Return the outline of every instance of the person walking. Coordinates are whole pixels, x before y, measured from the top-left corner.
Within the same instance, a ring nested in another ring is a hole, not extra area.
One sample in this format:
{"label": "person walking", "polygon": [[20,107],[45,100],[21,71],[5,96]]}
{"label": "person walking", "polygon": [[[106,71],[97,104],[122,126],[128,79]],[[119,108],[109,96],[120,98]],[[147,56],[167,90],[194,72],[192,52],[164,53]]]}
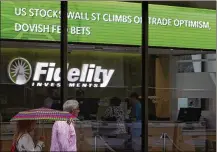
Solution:
{"label": "person walking", "polygon": [[[53,152],[58,151],[58,152],[62,151],[67,152],[77,152],[77,148],[76,133],[74,125],[75,125],[73,121],[56,121],[53,126],[52,131],[51,144],[50,151]],[[79,108],[79,104],[77,100],[68,100],[64,103],[63,108],[63,110],[68,112],[72,114],[72,117],[76,117],[77,118],[80,111]]]}
{"label": "person walking", "polygon": [[135,92],[133,92],[132,94],[131,92],[130,99],[132,107],[131,115],[132,123],[131,129],[132,143],[132,147],[134,151],[141,151],[141,138],[142,132],[141,115],[141,104],[139,99],[139,95]]}
{"label": "person walking", "polygon": [[124,111],[120,105],[121,103],[121,99],[117,98],[118,97],[114,97],[110,99],[110,105],[105,111],[104,116],[103,118],[107,121],[111,121],[112,123],[116,123],[116,130],[112,131],[111,134],[114,135],[126,134],[125,122],[123,121],[125,121],[124,116]]}
{"label": "person walking", "polygon": [[44,146],[44,138],[42,137],[41,136],[36,145],[34,144],[33,139],[31,135],[34,131],[36,126],[36,121],[34,120],[21,120],[17,122],[17,126],[16,131],[13,138],[13,144],[11,150],[11,152],[40,152]]}
{"label": "person walking", "polygon": [[139,99],[139,95],[135,92],[133,92],[133,94],[132,92],[130,96],[131,106],[132,104],[131,118],[137,121],[141,121],[141,104]]}

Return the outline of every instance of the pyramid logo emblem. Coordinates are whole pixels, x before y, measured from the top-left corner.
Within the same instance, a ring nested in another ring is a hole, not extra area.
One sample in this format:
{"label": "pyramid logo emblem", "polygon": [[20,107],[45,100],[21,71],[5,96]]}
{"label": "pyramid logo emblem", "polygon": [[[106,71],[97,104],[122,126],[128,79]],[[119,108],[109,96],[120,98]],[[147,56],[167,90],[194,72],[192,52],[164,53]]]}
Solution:
{"label": "pyramid logo emblem", "polygon": [[32,75],[32,69],[30,64],[26,59],[19,57],[20,58],[16,58],[11,61],[8,66],[8,73],[9,77],[13,83],[17,84],[18,85],[23,85],[27,83],[30,79]]}

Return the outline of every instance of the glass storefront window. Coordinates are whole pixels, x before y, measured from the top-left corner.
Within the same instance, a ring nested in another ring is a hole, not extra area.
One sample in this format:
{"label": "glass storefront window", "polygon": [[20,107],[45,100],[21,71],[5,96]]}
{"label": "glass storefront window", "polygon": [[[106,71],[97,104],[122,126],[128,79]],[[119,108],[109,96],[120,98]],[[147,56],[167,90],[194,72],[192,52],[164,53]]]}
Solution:
{"label": "glass storefront window", "polygon": [[[0,129],[1,133],[0,140],[0,151],[10,151],[16,127],[16,123],[9,121],[15,114],[21,111],[44,107],[58,110],[62,110],[61,89],[67,90],[67,100],[77,100],[79,104],[79,121],[75,122],[75,129],[78,152],[83,151],[131,151],[140,152],[142,147],[142,137],[148,137],[148,148],[150,152],[165,151],[205,152],[211,150],[215,151],[216,133],[216,57],[213,53],[215,48],[215,11],[193,8],[188,8],[172,6],[149,4],[149,29],[149,33],[148,68],[148,101],[142,101],[142,88],[143,70],[141,49],[142,39],[141,33],[142,17],[141,3],[125,2],[68,2],[68,45],[67,60],[63,61],[67,64],[67,87],[61,86],[60,81],[61,69],[60,32],[60,2],[20,2],[6,1],[1,3],[1,33],[0,64]],[[50,151],[53,122],[45,122],[37,121],[37,128],[32,135],[35,142],[42,135],[46,137],[44,151]],[[142,131],[142,117],[143,102],[148,102],[148,134],[143,136]],[[178,32],[182,36],[177,36]]]}
{"label": "glass storefront window", "polygon": [[[138,47],[111,46],[114,44],[120,44],[131,45],[140,39],[139,30],[129,32],[129,36],[135,34],[135,42],[127,39],[122,41],[125,37],[121,29],[126,28],[130,23],[116,23],[116,19],[111,20],[111,15],[105,13],[102,8],[110,9],[118,6],[115,4],[126,5],[134,7],[133,15],[137,16],[137,23],[132,26],[135,28],[140,27],[139,21],[141,12],[136,11],[139,5],[124,3],[116,3],[108,2],[106,6],[102,3],[94,3],[88,2],[83,4],[75,3],[68,3],[69,13],[68,19],[70,36],[69,41],[78,41],[92,43],[99,42],[101,43],[105,42],[109,44],[101,49],[85,44],[74,45],[68,44],[68,51],[67,70],[68,88],[68,100],[74,99],[79,102],[80,113],[78,117],[79,121],[75,125],[78,151],[104,151],[108,150],[123,151],[141,151],[141,99],[141,81],[142,77],[141,66],[141,55]],[[3,37],[11,38],[15,31],[23,30],[15,39],[22,39],[25,41],[13,41],[5,40],[2,42],[0,66],[1,73],[0,80],[0,92],[1,106],[0,110],[1,118],[1,151],[7,151],[11,149],[13,134],[15,133],[16,123],[10,123],[10,119],[16,114],[21,111],[43,107],[60,110],[62,109],[60,91],[61,87],[60,82],[60,47],[59,43],[44,41],[58,41],[60,36],[60,19],[58,18],[60,5],[55,2],[52,5],[52,10],[47,10],[52,3],[30,3],[27,5],[21,2],[11,2],[14,7],[9,7],[10,2],[4,2],[4,9],[7,5],[11,11],[22,20],[20,24],[13,20],[15,27],[3,33]],[[36,142],[41,135],[46,137],[44,151],[50,151],[52,129],[53,123],[40,121],[37,125],[39,127],[35,131],[33,137]],[[77,9],[78,4],[82,11],[94,4],[95,8],[89,10],[92,15],[84,14],[78,12],[74,14],[77,19],[83,15],[85,21],[72,26],[71,23],[73,16],[72,10]],[[93,19],[90,25],[86,21],[97,16],[95,12],[104,12],[100,19],[105,20],[111,26],[100,26],[96,28],[92,25]],[[114,27],[113,33],[102,34],[102,31],[109,30]],[[102,36],[92,37],[90,32],[101,33]],[[127,14],[129,9],[123,7],[122,13]],[[3,9],[3,16],[8,15],[8,10]],[[35,26],[37,31],[28,32],[27,28],[34,29]],[[41,18],[50,18],[42,24]],[[115,18],[117,12],[113,9]],[[131,22],[131,16],[126,18]],[[28,16],[24,22],[24,16]],[[4,23],[2,28],[6,28]],[[106,35],[106,39],[101,37]],[[31,40],[26,43],[26,39]],[[45,32],[50,30],[50,33]],[[43,29],[44,31],[38,32]],[[35,9],[36,7],[41,9]],[[86,26],[92,26],[91,28]]]}
{"label": "glass storefront window", "polygon": [[[9,47],[1,48],[1,77],[0,91],[1,97],[1,119],[2,123],[1,128],[2,133],[1,135],[2,143],[6,142],[2,150],[5,151],[11,146],[11,140],[13,136],[13,132],[16,125],[11,125],[10,120],[14,115],[21,111],[22,111],[44,107],[61,110],[62,106],[60,103],[60,94],[58,86],[53,87],[52,84],[47,83],[44,81],[50,79],[48,75],[42,74],[40,70],[49,70],[48,66],[40,69],[40,66],[44,64],[54,63],[56,67],[60,66],[59,58],[60,60],[60,52],[58,49],[54,49],[47,47],[38,49],[37,46],[29,48],[21,47],[15,45],[13,48]],[[14,44],[22,44],[23,42],[22,41]],[[46,149],[48,150],[49,146],[47,145]],[[43,129],[41,125],[38,126]],[[39,135],[41,133],[39,130]],[[7,139],[6,141],[3,139]]]}
{"label": "glass storefront window", "polygon": [[[78,100],[80,105],[80,111],[79,118],[81,121],[77,126],[78,132],[81,132],[78,140],[79,150],[84,151],[91,151],[93,147],[98,150],[103,149],[113,149],[117,151],[122,151],[131,150],[134,148],[140,149],[141,144],[141,122],[135,123],[138,128],[138,133],[137,137],[133,137],[132,129],[131,115],[130,113],[132,100],[136,100],[136,99],[129,97],[134,92],[139,97],[141,89],[134,89],[141,85],[141,55],[137,53],[132,53],[128,52],[124,53],[99,51],[95,50],[89,51],[78,51],[72,50],[68,57],[69,69],[72,67],[80,67],[83,71],[85,64],[88,68],[87,72],[86,81],[90,78],[89,84],[85,82],[81,83],[77,83],[74,85],[92,85],[93,87],[82,87],[78,88],[72,87],[68,87],[68,98]],[[91,68],[94,72],[90,74]],[[93,85],[99,85],[99,87],[95,87]],[[116,117],[112,121],[111,117]],[[97,84],[96,80],[100,80]],[[136,102],[140,102],[138,98]],[[94,67],[90,68],[90,66]]]}
{"label": "glass storefront window", "polygon": [[[203,54],[183,55],[181,51],[179,56],[174,56],[166,54],[158,56],[155,61],[156,75],[155,80],[155,96],[149,98],[152,98],[152,102],[155,103],[156,111],[156,121],[149,120],[149,131],[150,135],[149,139],[150,151],[157,149],[159,150],[164,148],[168,151],[189,151],[204,152],[208,150],[213,150],[215,146],[216,130],[216,119],[215,112],[216,107],[215,102],[216,98],[215,75],[214,64],[215,60],[209,52],[205,55]],[[166,134],[166,138],[162,138],[164,134]],[[151,95],[149,90],[149,96]]]}

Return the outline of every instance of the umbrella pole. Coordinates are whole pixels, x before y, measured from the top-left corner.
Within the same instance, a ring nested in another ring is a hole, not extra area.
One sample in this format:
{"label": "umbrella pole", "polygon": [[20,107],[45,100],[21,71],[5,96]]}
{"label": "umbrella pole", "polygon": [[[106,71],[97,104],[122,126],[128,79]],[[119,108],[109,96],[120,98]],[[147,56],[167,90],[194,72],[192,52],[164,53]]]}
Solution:
{"label": "umbrella pole", "polygon": [[43,122],[39,121],[40,134],[42,137],[43,135]]}
{"label": "umbrella pole", "polygon": [[40,132],[40,134],[42,134],[41,125],[40,119],[38,122],[39,123],[38,128]]}
{"label": "umbrella pole", "polygon": [[43,120],[42,127],[42,136],[44,136],[44,122]]}

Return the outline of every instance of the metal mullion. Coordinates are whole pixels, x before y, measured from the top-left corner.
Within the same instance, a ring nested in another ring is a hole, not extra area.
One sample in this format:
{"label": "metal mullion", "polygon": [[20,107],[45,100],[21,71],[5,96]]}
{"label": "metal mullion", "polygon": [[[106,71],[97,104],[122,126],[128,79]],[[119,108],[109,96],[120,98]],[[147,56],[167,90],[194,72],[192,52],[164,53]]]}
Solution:
{"label": "metal mullion", "polygon": [[142,42],[142,47],[141,45],[142,51],[142,91],[141,89],[142,94],[142,98],[143,100],[141,104],[142,104],[142,151],[144,152],[148,152],[148,1],[143,1],[142,4]]}
{"label": "metal mullion", "polygon": [[68,93],[67,78],[67,58],[68,54],[67,47],[68,41],[67,24],[68,24],[67,21],[68,20],[67,18],[68,2],[66,1],[61,1],[61,20],[60,18],[61,24],[61,37],[60,35],[61,41],[60,61],[61,65],[61,92],[60,90],[61,96],[61,104],[63,107],[63,103],[67,100]]}

